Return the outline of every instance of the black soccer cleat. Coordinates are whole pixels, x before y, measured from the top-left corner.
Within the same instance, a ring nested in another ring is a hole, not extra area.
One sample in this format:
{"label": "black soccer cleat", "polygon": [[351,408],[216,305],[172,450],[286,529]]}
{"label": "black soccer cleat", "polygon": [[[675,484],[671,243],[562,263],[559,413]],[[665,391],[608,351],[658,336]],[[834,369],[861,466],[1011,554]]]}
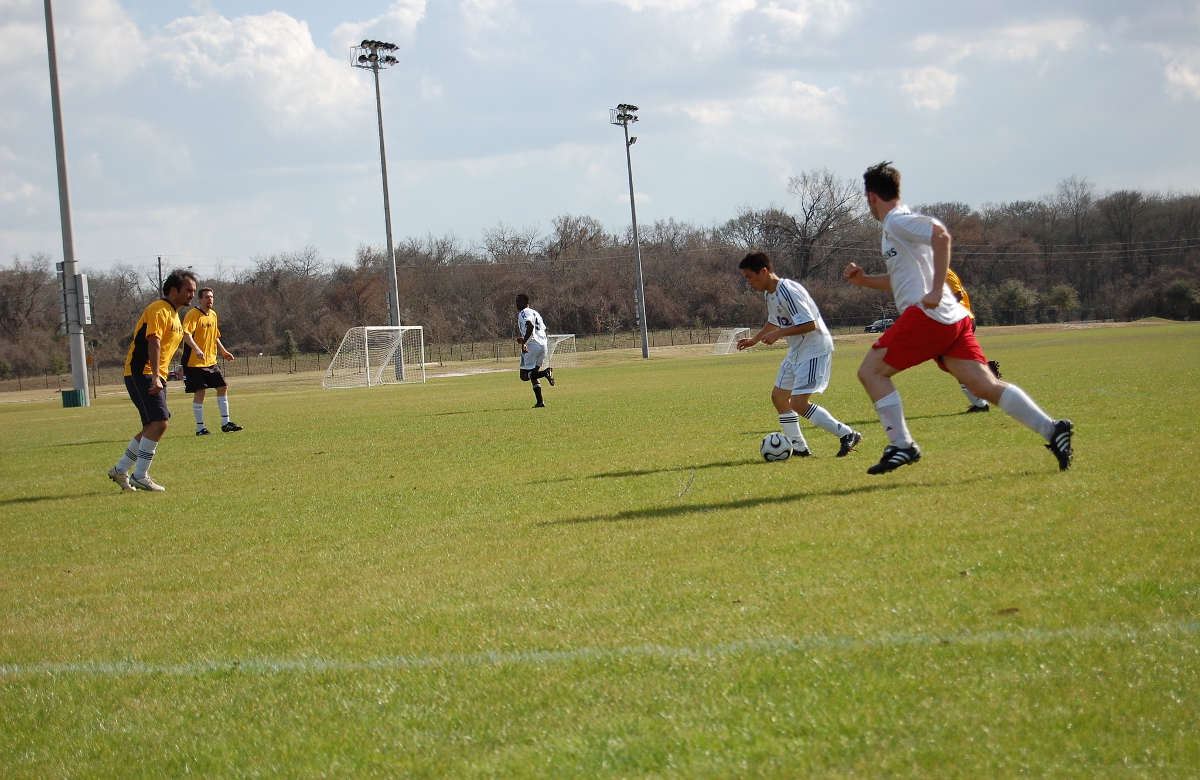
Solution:
{"label": "black soccer cleat", "polygon": [[553,369],[548,367],[545,371],[545,376],[550,386],[555,386],[555,381],[553,375]]}
{"label": "black soccer cleat", "polygon": [[1002,375],[1000,371],[1000,365],[999,361],[991,360],[993,361],[988,361],[987,365],[995,377],[997,379],[1001,379]]}
{"label": "black soccer cleat", "polygon": [[978,413],[983,413],[990,412],[991,410],[990,404],[986,404],[979,406],[972,404],[963,414]]}
{"label": "black soccer cleat", "polygon": [[1055,421],[1053,433],[1049,443],[1045,445],[1057,459],[1060,471],[1065,471],[1070,468],[1073,457],[1073,447],[1072,443],[1073,425],[1070,420],[1061,419]]}
{"label": "black soccer cleat", "polygon": [[918,446],[915,442],[911,447],[903,448],[890,445],[886,447],[879,462],[867,469],[867,473],[872,475],[886,473],[894,470],[903,465],[914,463],[920,459],[921,453]]}
{"label": "black soccer cleat", "polygon": [[200,436],[211,435],[211,431],[205,427],[200,429],[196,431],[196,436]]}
{"label": "black soccer cleat", "polygon": [[545,408],[546,406],[543,402],[539,402],[532,406],[534,407],[531,408]]}
{"label": "black soccer cleat", "polygon": [[840,438],[840,447],[835,457],[844,457],[854,450],[862,440],[862,434],[856,431],[852,430],[849,434]]}
{"label": "black soccer cleat", "polygon": [[231,421],[221,426],[221,431],[226,433],[230,432],[234,432],[243,430],[243,427]]}
{"label": "black soccer cleat", "polygon": [[812,454],[808,448],[801,450],[793,448],[791,453],[791,457],[808,457]]}

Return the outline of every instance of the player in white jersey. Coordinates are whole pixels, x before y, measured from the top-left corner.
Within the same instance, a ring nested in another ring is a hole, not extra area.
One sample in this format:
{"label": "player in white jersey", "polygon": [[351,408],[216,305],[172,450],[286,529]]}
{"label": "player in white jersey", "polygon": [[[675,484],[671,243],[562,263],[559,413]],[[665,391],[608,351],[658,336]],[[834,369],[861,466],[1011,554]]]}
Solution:
{"label": "player in white jersey", "polygon": [[879,462],[868,469],[869,474],[885,473],[920,459],[922,453],[907,429],[900,398],[892,379],[895,374],[932,358],[975,396],[999,406],[1004,412],[1045,438],[1062,471],[1071,465],[1073,425],[1070,420],[1050,418],[1020,387],[1000,380],[988,370],[987,361],[975,338],[969,311],[958,301],[946,283],[951,253],[951,236],[944,224],[934,218],[914,213],[900,203],[900,173],[886,161],[868,169],[863,177],[870,213],[883,227],[882,250],[888,270],[885,274],[868,275],[852,262],[843,271],[844,280],[856,285],[893,292],[900,317],[869,350],[857,374],[870,397],[890,442]]}
{"label": "player in white jersey", "polygon": [[520,377],[522,381],[531,381],[536,400],[534,408],[545,408],[540,380],[544,376],[552,387],[554,383],[552,369],[548,368],[543,371],[541,367],[546,359],[548,344],[546,329],[543,319],[537,311],[529,307],[529,298],[525,293],[516,295],[516,304],[519,309],[517,327],[519,335],[516,340],[521,346]]}
{"label": "player in white jersey", "polygon": [[788,342],[788,351],[780,366],[771,399],[778,412],[780,425],[792,444],[793,456],[809,456],[810,452],[798,419],[802,416],[818,427],[838,437],[840,444],[836,457],[847,456],[862,439],[861,434],[836,419],[826,410],[810,401],[811,395],[824,392],[828,385],[834,347],[832,338],[813,299],[805,288],[794,280],[779,277],[773,272],[770,257],[763,252],[751,252],[740,262],[739,268],[751,288],[765,295],[768,315],[766,324],[752,337],[738,340],[739,352],[761,342],[771,345],[783,337]]}

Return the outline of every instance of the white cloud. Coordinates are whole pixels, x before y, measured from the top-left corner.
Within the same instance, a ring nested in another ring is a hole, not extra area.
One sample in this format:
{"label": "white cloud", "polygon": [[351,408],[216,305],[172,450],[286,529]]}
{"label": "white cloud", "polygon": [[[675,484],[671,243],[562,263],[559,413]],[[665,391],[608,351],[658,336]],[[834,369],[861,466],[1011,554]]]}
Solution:
{"label": "white cloud", "polygon": [[[677,17],[671,20],[679,37],[691,41],[691,49],[698,54],[709,54],[728,45],[734,27],[743,17],[756,9],[758,0],[607,0],[638,13],[650,11],[663,16]],[[805,0],[784,0],[790,4]]]}
{"label": "white cloud", "polygon": [[1167,62],[1164,69],[1169,94],[1176,100],[1190,98],[1200,100],[1200,49],[1181,50],[1165,46],[1154,47]]}
{"label": "white cloud", "polygon": [[1075,18],[1064,18],[1035,24],[1015,25],[995,30],[981,30],[969,37],[946,33],[932,33],[919,36],[912,45],[919,52],[940,55],[939,59],[953,63],[972,56],[978,56],[1016,61],[1036,58],[1047,46],[1064,52],[1074,46],[1086,33],[1088,25],[1085,21]]}
{"label": "white cloud", "polygon": [[341,46],[347,49],[365,39],[384,39],[396,42],[411,40],[419,23],[426,14],[426,0],[395,0],[382,15],[365,22],[347,22],[337,26],[331,36],[336,46]]}
{"label": "white cloud", "polygon": [[828,32],[836,30],[855,15],[855,8],[849,0],[773,0],[759,11],[788,38],[800,33],[814,23]]}
{"label": "white cloud", "polygon": [[838,108],[845,98],[837,87],[825,90],[798,80],[793,80],[780,73],[769,73],[760,77],[744,98],[720,100],[702,100],[681,104],[674,107],[699,124],[711,126],[725,125],[735,122],[774,122],[797,118],[810,125],[829,127],[838,122]]}
{"label": "white cloud", "polygon": [[290,130],[340,122],[345,113],[368,99],[367,91],[361,89],[348,62],[336,59],[315,46],[307,24],[280,12],[271,12],[264,15],[229,19],[216,15],[182,18],[166,26],[160,36],[153,41],[155,51],[190,88],[198,89],[216,84],[248,86],[267,112],[285,121]]}
{"label": "white cloud", "polygon": [[960,78],[954,74],[936,67],[927,67],[907,72],[901,90],[907,94],[913,107],[931,109],[936,111],[953,101]]}

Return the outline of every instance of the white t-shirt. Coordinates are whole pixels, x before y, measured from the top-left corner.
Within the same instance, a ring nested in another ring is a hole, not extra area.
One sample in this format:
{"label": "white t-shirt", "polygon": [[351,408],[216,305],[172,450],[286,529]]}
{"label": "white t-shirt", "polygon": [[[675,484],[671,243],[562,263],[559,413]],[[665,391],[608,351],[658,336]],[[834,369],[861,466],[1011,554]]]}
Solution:
{"label": "white t-shirt", "polygon": [[523,338],[527,330],[527,324],[533,324],[533,330],[529,337],[529,341],[545,346],[548,342],[546,328],[540,314],[528,306],[519,312],[518,317],[518,335]]}
{"label": "white t-shirt", "polygon": [[797,362],[821,356],[834,350],[832,338],[820,314],[817,306],[808,292],[801,284],[793,280],[784,278],[779,280],[775,292],[765,292],[769,323],[783,328],[815,321],[816,329],[806,334],[787,336],[788,348],[787,359]]}
{"label": "white t-shirt", "polygon": [[921,306],[921,300],[932,288],[934,269],[934,255],[931,243],[934,224],[944,226],[939,220],[925,215],[915,214],[906,206],[898,205],[883,220],[882,252],[885,258],[897,309],[901,313],[911,306],[918,306],[928,317],[945,324],[953,324],[970,315],[969,311],[958,302],[947,285],[943,285],[941,301],[935,309],[927,309]]}

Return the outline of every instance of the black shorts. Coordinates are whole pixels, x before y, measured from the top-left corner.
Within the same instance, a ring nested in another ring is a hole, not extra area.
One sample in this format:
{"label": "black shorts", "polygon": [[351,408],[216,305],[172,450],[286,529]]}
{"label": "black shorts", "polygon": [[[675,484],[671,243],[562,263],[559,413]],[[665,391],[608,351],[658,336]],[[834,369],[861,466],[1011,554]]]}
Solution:
{"label": "black shorts", "polygon": [[166,396],[167,392],[165,381],[161,390],[156,394],[149,394],[151,376],[143,374],[124,377],[126,387],[132,401],[138,409],[143,426],[147,425],[151,422],[169,420],[171,416],[167,406]]}
{"label": "black shorts", "polygon": [[225,387],[227,383],[219,366],[215,365],[207,367],[184,367],[184,376],[185,382],[184,393],[194,393],[198,390]]}

